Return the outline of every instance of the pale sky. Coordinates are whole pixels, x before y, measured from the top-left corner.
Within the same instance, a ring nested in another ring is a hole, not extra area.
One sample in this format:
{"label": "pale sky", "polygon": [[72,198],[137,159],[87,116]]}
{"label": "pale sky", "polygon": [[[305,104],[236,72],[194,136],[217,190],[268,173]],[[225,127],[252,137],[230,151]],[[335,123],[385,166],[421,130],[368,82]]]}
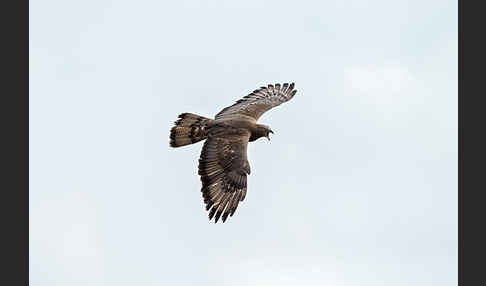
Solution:
{"label": "pale sky", "polygon": [[[154,1],[75,1],[30,1],[30,132],[30,262],[30,284],[35,286],[168,285],[337,285],[447,286],[457,284],[457,1]],[[180,112],[190,112],[210,117],[262,85],[294,81],[298,92],[292,100],[271,110],[259,120],[276,131],[269,143],[265,138],[249,144],[248,156],[252,171],[248,179],[248,195],[225,224],[209,222],[200,191],[197,164],[202,143],[175,149],[169,147],[169,131]]]}

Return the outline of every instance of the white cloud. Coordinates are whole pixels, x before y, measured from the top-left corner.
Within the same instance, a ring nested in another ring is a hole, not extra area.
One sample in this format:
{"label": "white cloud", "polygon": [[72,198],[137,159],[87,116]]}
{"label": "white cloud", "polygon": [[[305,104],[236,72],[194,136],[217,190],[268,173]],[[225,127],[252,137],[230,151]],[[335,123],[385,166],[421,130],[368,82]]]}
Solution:
{"label": "white cloud", "polygon": [[104,261],[103,246],[99,237],[101,233],[97,223],[97,215],[90,199],[78,193],[68,192],[64,196],[32,202],[30,222],[31,233],[30,242],[30,259],[31,271],[35,271],[31,278],[35,280],[41,275],[49,275],[53,282],[69,280],[73,282],[82,283],[83,278],[77,277],[80,268],[83,274],[91,280],[101,281],[103,277]]}
{"label": "white cloud", "polygon": [[224,274],[223,279],[227,285],[233,285],[237,286],[250,285],[262,286],[267,285],[277,285],[281,286],[300,285],[318,286],[323,285],[335,286],[342,285],[342,281],[337,277],[336,262],[328,257],[321,258],[311,257],[296,257],[292,261],[285,257],[262,257],[258,259],[243,261],[239,263],[230,263],[224,269]]}
{"label": "white cloud", "polygon": [[402,90],[407,89],[414,83],[414,77],[406,67],[399,65],[384,65],[380,66],[354,66],[349,68],[346,72],[346,78],[351,88],[362,93],[377,96],[392,96],[401,92]]}

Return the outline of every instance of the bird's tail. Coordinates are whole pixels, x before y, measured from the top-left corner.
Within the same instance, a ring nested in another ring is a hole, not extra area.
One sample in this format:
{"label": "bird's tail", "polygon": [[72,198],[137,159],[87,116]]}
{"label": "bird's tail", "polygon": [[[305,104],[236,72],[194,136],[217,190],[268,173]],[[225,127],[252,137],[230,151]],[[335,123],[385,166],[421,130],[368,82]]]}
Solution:
{"label": "bird's tail", "polygon": [[207,125],[213,119],[211,119],[194,114],[190,113],[183,113],[178,116],[180,118],[174,122],[175,126],[171,128],[170,135],[170,147],[179,147],[192,144],[198,142],[207,138],[208,134],[206,129]]}

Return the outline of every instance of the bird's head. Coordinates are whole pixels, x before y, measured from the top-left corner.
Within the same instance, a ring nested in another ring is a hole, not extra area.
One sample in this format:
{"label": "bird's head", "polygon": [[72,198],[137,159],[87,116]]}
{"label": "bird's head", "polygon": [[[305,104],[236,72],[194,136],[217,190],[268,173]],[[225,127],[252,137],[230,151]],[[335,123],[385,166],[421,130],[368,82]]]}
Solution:
{"label": "bird's head", "polygon": [[274,133],[269,126],[263,125],[262,124],[258,124],[257,127],[257,133],[256,131],[257,138],[262,137],[266,137],[269,141],[270,139],[269,134],[272,133],[272,134]]}

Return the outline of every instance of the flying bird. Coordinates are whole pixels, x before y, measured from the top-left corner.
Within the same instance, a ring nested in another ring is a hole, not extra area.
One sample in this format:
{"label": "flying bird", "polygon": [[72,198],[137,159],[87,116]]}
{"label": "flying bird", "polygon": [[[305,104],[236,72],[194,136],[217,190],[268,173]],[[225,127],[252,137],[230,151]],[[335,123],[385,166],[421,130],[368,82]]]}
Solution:
{"label": "flying bird", "polygon": [[248,142],[252,142],[264,136],[270,141],[269,133],[274,133],[269,126],[257,123],[258,118],[268,110],[292,99],[297,92],[294,88],[294,83],[277,84],[262,87],[245,96],[234,104],[223,109],[212,119],[190,113],[182,113],[178,117],[170,131],[170,147],[179,147],[188,145],[205,140],[199,159],[198,171],[202,184],[201,192],[206,208],[209,213],[209,220],[214,219],[216,224],[221,216],[223,223],[234,214],[240,201],[244,201],[247,191],[247,177],[250,173],[250,165],[247,158],[247,150]]}

